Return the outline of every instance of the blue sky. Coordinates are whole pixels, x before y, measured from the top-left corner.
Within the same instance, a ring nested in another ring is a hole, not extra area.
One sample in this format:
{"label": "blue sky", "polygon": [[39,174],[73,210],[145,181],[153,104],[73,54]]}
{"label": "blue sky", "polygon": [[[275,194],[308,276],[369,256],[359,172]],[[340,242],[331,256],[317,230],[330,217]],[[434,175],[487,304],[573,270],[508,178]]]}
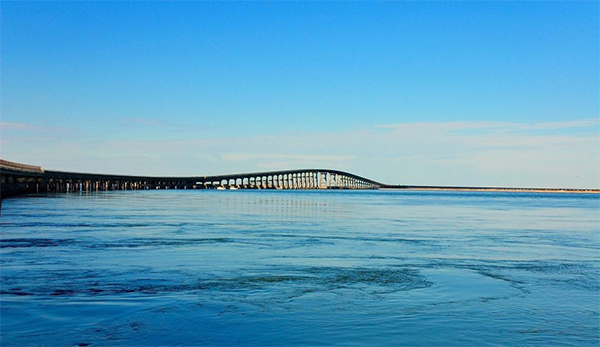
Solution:
{"label": "blue sky", "polygon": [[324,167],[346,170],[389,183],[422,184],[600,187],[599,2],[169,2],[1,2],[1,154],[5,159],[37,164],[54,169],[154,175],[193,175],[301,167]]}

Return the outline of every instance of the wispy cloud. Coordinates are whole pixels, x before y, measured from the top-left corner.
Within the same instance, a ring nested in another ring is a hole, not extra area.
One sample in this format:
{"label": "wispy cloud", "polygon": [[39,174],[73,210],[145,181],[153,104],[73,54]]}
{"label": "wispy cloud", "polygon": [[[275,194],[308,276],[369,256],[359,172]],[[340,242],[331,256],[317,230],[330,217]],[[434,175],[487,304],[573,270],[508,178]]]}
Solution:
{"label": "wispy cloud", "polygon": [[589,118],[591,119],[586,119],[570,121],[554,122],[523,123],[510,123],[512,127],[522,130],[529,130],[552,129],[562,129],[577,128],[597,126],[600,125],[600,118]]}
{"label": "wispy cloud", "polygon": [[29,124],[25,123],[2,122],[0,122],[0,123],[0,131],[26,131],[35,129],[35,127]]}
{"label": "wispy cloud", "polygon": [[184,123],[161,119],[149,117],[137,117],[135,118],[124,118],[119,121],[122,125],[133,127],[153,128],[159,130],[165,131],[166,130],[174,130],[179,131],[184,130],[188,130],[196,132],[201,132],[209,130],[214,130],[214,127],[210,127],[196,124]]}
{"label": "wispy cloud", "polygon": [[356,158],[353,156],[348,156],[312,154],[294,154],[260,153],[229,153],[221,155],[223,159],[229,161],[240,161],[263,160],[284,160],[288,161],[293,160],[302,161],[325,162],[341,162],[350,160]]}
{"label": "wispy cloud", "polygon": [[156,126],[173,125],[173,123],[166,121],[154,118],[127,118],[121,120],[121,123],[126,124],[136,125],[151,126]]}
{"label": "wispy cloud", "polygon": [[272,135],[209,137],[197,136],[193,139],[177,140],[134,140],[126,138],[108,139],[99,138],[79,142],[48,141],[41,145],[31,146],[2,139],[3,153],[9,153],[12,160],[21,160],[55,169],[158,175],[198,175],[285,169],[306,167],[344,169],[382,182],[416,184],[596,187],[600,187],[600,119],[584,119],[563,122],[518,123],[498,122],[426,122],[391,124],[340,132],[313,132]]}
{"label": "wispy cloud", "polygon": [[75,133],[79,132],[76,127],[66,126],[60,126],[49,124],[35,124],[19,122],[0,122],[0,131],[3,135],[18,134],[27,134],[27,133],[38,136],[46,134],[58,136],[72,135]]}
{"label": "wispy cloud", "polygon": [[434,132],[451,132],[469,130],[479,130],[489,132],[501,132],[562,129],[583,128],[596,126],[600,125],[600,118],[591,118],[587,119],[568,121],[523,123],[515,122],[500,122],[478,121],[431,122],[419,122],[376,125],[377,128],[392,130],[404,130]]}

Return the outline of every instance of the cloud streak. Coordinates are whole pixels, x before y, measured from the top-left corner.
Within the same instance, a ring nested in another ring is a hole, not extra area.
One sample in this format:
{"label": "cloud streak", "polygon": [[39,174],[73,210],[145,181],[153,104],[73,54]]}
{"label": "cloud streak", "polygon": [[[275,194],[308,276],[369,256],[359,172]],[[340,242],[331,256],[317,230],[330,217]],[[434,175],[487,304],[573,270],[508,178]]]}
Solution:
{"label": "cloud streak", "polygon": [[482,130],[490,132],[503,132],[520,131],[543,130],[566,129],[578,128],[597,127],[600,123],[600,118],[591,118],[589,119],[575,120],[571,121],[549,122],[521,123],[513,122],[466,121],[444,122],[421,122],[390,124],[376,125],[377,128],[397,130],[400,129],[406,129],[422,131],[439,132],[448,132],[468,130]]}
{"label": "cloud streak", "polygon": [[235,161],[233,162],[241,161],[264,160],[284,160],[288,161],[292,160],[301,161],[330,162],[342,162],[350,160],[354,158],[354,156],[343,156],[310,154],[298,154],[294,155],[277,153],[249,153],[229,153],[222,155],[222,158],[227,161]]}
{"label": "cloud streak", "polygon": [[0,122],[0,131],[29,131],[33,129],[35,129],[35,127],[31,125],[26,123],[6,122]]}
{"label": "cloud streak", "polygon": [[[41,165],[47,168],[68,170],[157,175],[203,175],[297,168],[321,168],[342,169],[383,182],[407,184],[455,185],[577,187],[600,187],[600,120],[596,118],[561,122],[521,123],[491,122],[424,122],[383,125],[341,132],[297,133],[277,135],[236,136],[172,140],[92,139],[59,137],[45,141],[44,145],[28,143],[19,136],[5,136],[2,140],[3,153],[8,159]],[[27,128],[26,124],[13,128]]]}

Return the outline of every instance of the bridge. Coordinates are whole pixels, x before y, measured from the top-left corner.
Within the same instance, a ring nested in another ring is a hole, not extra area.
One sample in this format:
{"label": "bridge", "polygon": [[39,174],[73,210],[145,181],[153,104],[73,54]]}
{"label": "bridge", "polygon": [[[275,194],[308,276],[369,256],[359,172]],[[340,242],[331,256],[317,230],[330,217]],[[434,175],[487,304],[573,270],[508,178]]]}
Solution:
{"label": "bridge", "polygon": [[0,181],[2,198],[26,193],[93,191],[164,189],[338,189],[377,189],[385,185],[378,182],[343,171],[324,169],[304,169],[235,174],[211,176],[164,177],[114,175],[45,170],[41,167],[12,162],[0,159]]}
{"label": "bridge", "polygon": [[600,189],[548,188],[486,187],[393,185],[384,184],[356,175],[342,171],[326,169],[306,169],[249,173],[211,176],[167,177],[135,176],[84,173],[46,170],[39,166],[21,164],[0,159],[0,199],[16,195],[52,192],[57,193],[67,192],[127,190],[164,189],[325,189],[375,189],[386,188],[397,189],[430,190],[504,191],[515,192],[553,192],[600,193]]}

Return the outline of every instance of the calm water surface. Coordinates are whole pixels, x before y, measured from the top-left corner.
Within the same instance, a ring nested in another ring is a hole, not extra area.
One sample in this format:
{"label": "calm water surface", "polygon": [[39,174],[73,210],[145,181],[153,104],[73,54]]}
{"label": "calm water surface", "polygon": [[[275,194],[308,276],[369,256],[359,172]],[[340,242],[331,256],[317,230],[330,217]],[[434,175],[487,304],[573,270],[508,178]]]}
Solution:
{"label": "calm water surface", "polygon": [[487,345],[528,346],[599,346],[600,335],[600,195],[571,194],[352,191],[188,191],[164,190],[61,195],[4,200],[0,220],[0,343],[5,346],[230,345],[338,345],[483,346]]}

